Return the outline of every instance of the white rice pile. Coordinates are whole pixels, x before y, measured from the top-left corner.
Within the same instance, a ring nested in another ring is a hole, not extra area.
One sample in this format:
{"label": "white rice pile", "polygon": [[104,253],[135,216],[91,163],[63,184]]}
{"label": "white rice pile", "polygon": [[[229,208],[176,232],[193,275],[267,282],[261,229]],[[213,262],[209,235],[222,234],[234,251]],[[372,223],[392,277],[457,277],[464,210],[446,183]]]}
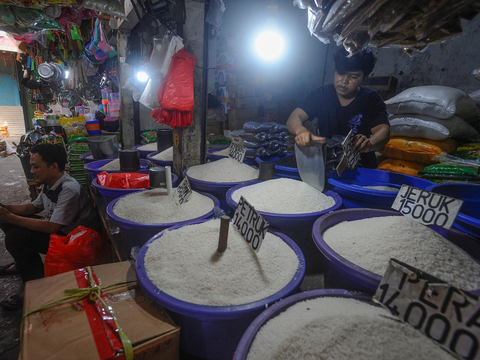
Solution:
{"label": "white rice pile", "polygon": [[335,200],[331,197],[326,195],[307,184],[300,181],[284,178],[279,178],[243,187],[235,191],[232,195],[232,199],[238,203],[242,195],[257,211],[281,214],[299,214],[319,212],[334,206]]}
{"label": "white rice pile", "polygon": [[208,197],[193,191],[188,201],[177,207],[173,196],[164,195],[167,189],[153,189],[132,194],[121,199],[116,203],[113,209],[114,214],[123,219],[137,223],[154,224],[176,223],[197,218],[206,214],[214,208],[214,201]]}
{"label": "white rice pile", "polygon": [[117,158],[107,163],[97,170],[108,171],[119,171],[120,169],[120,160]]}
{"label": "white rice pile", "polygon": [[342,222],[326,230],[323,234],[323,239],[333,250],[346,259],[359,266],[378,275],[383,276],[387,267],[390,258],[397,259],[433,275],[455,286],[465,290],[474,290],[480,288],[480,263],[474,259],[464,251],[431,229],[421,224],[403,216],[387,216]]}
{"label": "white rice pile", "polygon": [[138,150],[149,151],[157,151],[157,144],[155,141],[154,143],[150,143],[145,145],[140,146],[137,148]]}
{"label": "white rice pile", "polygon": [[228,147],[219,151],[213,152],[212,151],[212,155],[223,156],[228,157],[229,153],[229,149]]}
{"label": "white rice pile", "polygon": [[199,224],[186,226],[172,231],[165,231],[161,237],[149,245],[145,257],[145,269],[149,278],[159,289],[176,298],[195,304],[215,306],[233,306],[253,302],[267,297],[279,291],[291,281],[298,267],[298,258],[292,249],[280,238],[268,232],[260,249],[257,255],[237,230],[230,224],[227,249],[221,254],[217,252],[220,223],[218,219]]}
{"label": "white rice pile", "polygon": [[387,186],[369,186],[353,185],[355,186],[370,189],[385,191],[394,192],[398,192],[399,190],[398,188]]}
{"label": "white rice pile", "polygon": [[394,320],[386,310],[352,299],[327,297],[308,300],[295,304],[279,315],[267,322],[256,335],[246,360],[255,360],[338,359],[351,359],[360,360],[383,359],[410,360],[453,359],[455,358],[409,325]]}
{"label": "white rice pile", "polygon": [[173,147],[171,147],[159,153],[152,157],[152,159],[153,159],[161,161],[173,161]]}
{"label": "white rice pile", "polygon": [[257,179],[259,174],[258,170],[252,167],[239,162],[230,158],[220,159],[220,160],[190,167],[187,171],[188,177],[202,181],[222,183],[242,182]]}

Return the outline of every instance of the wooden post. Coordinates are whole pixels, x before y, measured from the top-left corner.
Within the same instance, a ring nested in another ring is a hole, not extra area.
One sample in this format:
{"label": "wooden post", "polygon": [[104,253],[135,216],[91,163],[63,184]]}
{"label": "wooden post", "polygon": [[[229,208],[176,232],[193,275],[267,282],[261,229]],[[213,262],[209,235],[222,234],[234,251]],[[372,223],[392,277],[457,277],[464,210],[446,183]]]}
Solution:
{"label": "wooden post", "polygon": [[228,235],[229,229],[230,218],[228,216],[225,215],[221,216],[220,232],[219,236],[217,252],[222,253],[226,250],[227,246]]}

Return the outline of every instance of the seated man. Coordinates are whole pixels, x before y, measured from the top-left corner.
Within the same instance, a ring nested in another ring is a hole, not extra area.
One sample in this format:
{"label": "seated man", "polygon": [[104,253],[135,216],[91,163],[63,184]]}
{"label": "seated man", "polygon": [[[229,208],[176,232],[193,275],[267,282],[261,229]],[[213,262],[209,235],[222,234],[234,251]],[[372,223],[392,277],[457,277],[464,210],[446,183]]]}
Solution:
{"label": "seated man", "polygon": [[[6,248],[16,262],[3,267],[2,276],[19,272],[24,282],[44,277],[44,266],[39,253],[46,254],[49,248],[50,234],[57,234],[66,235],[80,225],[90,228],[98,229],[99,224],[93,203],[81,185],[73,178],[64,172],[67,161],[67,156],[63,145],[42,144],[32,147],[30,160],[31,172],[35,177],[36,183],[44,185],[41,193],[32,203],[20,205],[7,205],[0,203],[0,228],[4,231]],[[3,308],[10,310],[21,309],[23,304],[23,293],[19,293],[0,303]],[[45,209],[45,215],[43,219],[34,215]]]}

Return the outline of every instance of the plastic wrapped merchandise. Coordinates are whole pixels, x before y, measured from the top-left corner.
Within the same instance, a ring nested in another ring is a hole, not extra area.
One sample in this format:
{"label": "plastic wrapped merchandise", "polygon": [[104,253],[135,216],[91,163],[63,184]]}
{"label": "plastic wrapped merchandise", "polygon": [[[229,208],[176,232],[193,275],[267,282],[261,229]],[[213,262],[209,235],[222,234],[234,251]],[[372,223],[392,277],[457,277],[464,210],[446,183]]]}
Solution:
{"label": "plastic wrapped merchandise", "polygon": [[259,147],[257,148],[247,148],[245,156],[250,157],[261,157],[265,155],[266,153],[266,149],[263,147]]}
{"label": "plastic wrapped merchandise", "polygon": [[206,17],[206,21],[212,25],[218,28],[222,25],[223,21],[223,14],[225,10],[225,5],[223,1],[224,0],[211,0],[210,3],[208,12]]}
{"label": "plastic wrapped merchandise", "polygon": [[246,122],[243,127],[244,132],[253,133],[272,131],[277,131],[278,127],[278,125],[274,122],[259,122],[249,121],[251,122]]}
{"label": "plastic wrapped merchandise", "polygon": [[449,164],[436,164],[425,167],[423,171],[418,173],[423,177],[429,179],[437,179],[460,180],[469,180],[480,181],[479,171],[479,167],[472,167],[459,165]]}
{"label": "plastic wrapped merchandise", "polygon": [[309,30],[311,35],[315,35],[319,40],[325,44],[329,44],[330,42],[327,35],[322,31],[322,27],[326,14],[320,9],[308,8],[308,15],[307,26]]}
{"label": "plastic wrapped merchandise", "polygon": [[85,8],[94,10],[98,12],[102,12],[111,15],[122,18],[125,18],[125,9],[124,0],[83,0],[82,5]]}
{"label": "plastic wrapped merchandise", "polygon": [[259,132],[257,133],[243,133],[238,136],[242,137],[245,140],[255,142],[262,142],[266,140],[267,140],[267,133],[263,132]]}

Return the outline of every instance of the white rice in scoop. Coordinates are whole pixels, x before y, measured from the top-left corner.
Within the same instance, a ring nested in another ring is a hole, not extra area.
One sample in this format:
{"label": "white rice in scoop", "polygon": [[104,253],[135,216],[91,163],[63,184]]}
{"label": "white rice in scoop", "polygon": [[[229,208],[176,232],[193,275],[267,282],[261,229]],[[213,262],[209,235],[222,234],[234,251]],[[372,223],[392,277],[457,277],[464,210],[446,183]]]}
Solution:
{"label": "white rice in scoop", "polygon": [[299,214],[312,213],[322,211],[335,206],[335,200],[331,197],[324,194],[304,182],[285,178],[279,178],[243,187],[235,191],[232,195],[232,199],[238,203],[242,195],[257,211],[281,214]]}
{"label": "white rice in scoop", "polygon": [[164,189],[153,189],[129,195],[118,200],[113,209],[114,214],[123,219],[137,223],[154,224],[176,223],[197,218],[206,214],[214,208],[214,203],[212,199],[206,196],[193,191],[188,201],[177,207],[173,196],[164,195],[167,191]]}
{"label": "white rice in scoop", "polygon": [[290,282],[298,268],[299,262],[295,253],[282,239],[270,233],[266,234],[258,254],[254,252],[238,231],[230,224],[227,249],[221,254],[217,252],[220,223],[218,219],[199,224],[186,226],[172,231],[165,231],[161,237],[149,245],[145,257],[145,270],[151,281],[162,291],[178,299],[197,304],[216,306],[230,306],[248,303],[265,298],[278,292]]}
{"label": "white rice in scoop", "polygon": [[173,161],[173,147],[171,147],[159,153],[152,157],[152,159],[153,159],[161,161]]}
{"label": "white rice in scoop", "polygon": [[431,229],[417,222],[402,216],[385,216],[352,221],[344,221],[326,230],[323,234],[323,240],[338,254],[353,263],[380,276],[384,275],[390,258],[394,258],[413,266],[464,290],[471,290],[480,289],[480,263],[458,247]]}
{"label": "white rice in scoop", "polygon": [[268,321],[258,332],[253,342],[246,360],[285,360],[308,359],[351,359],[360,360],[383,359],[410,360],[453,359],[455,358],[409,325],[396,321],[386,310],[352,299],[344,298],[327,297],[303,301],[293,305],[284,312]]}
{"label": "white rice in scoop", "polygon": [[198,180],[210,182],[222,183],[241,182],[257,179],[259,174],[258,170],[248,165],[246,165],[230,158],[224,158],[224,159],[190,167],[187,171],[187,176]]}

